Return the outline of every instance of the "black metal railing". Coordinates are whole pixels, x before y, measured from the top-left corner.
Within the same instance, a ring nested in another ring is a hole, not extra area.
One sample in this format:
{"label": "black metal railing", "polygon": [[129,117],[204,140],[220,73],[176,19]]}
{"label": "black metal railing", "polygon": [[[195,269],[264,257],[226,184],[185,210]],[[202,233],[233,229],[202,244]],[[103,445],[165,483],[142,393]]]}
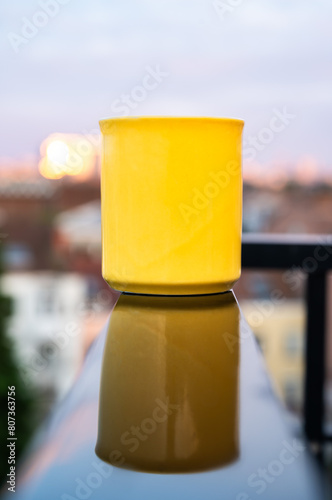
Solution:
{"label": "black metal railing", "polygon": [[243,235],[242,254],[242,267],[246,269],[269,270],[284,270],[301,271],[306,274],[306,326],[305,359],[304,404],[304,430],[309,441],[320,443],[328,440],[332,440],[332,436],[327,435],[324,430],[325,407],[324,400],[324,387],[326,371],[326,337],[327,315],[327,273],[332,270],[332,236],[328,235],[289,235],[255,234],[248,233]]}

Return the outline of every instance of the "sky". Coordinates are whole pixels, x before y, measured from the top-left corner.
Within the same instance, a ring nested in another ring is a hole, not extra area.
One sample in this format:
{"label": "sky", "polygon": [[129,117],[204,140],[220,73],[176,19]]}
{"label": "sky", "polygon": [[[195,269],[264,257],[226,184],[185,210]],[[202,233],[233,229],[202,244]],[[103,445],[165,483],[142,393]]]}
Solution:
{"label": "sky", "polygon": [[1,126],[0,158],[25,158],[32,155],[38,156],[40,143],[52,132],[66,132],[87,134],[98,129],[98,120],[105,117],[129,115],[225,116],[245,119],[244,144],[255,149],[254,159],[247,151],[247,159],[265,164],[309,162],[317,162],[321,169],[332,171],[331,145],[332,117],[332,2],[328,0],[131,0],[12,0],[2,3],[0,34],[0,50],[3,72],[0,82]]}

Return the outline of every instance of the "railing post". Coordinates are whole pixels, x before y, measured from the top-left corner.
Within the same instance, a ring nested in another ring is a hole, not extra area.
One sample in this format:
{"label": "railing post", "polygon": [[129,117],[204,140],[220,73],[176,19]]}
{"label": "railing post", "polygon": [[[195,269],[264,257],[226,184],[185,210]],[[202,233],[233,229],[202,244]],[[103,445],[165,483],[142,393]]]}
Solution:
{"label": "railing post", "polygon": [[323,426],[325,414],[324,396],[325,368],[326,306],[326,272],[318,272],[314,273],[308,273],[307,279],[306,302],[307,313],[306,324],[306,345],[305,360],[306,364],[305,383],[304,413],[305,431],[307,438],[311,441],[322,442],[324,433]]}

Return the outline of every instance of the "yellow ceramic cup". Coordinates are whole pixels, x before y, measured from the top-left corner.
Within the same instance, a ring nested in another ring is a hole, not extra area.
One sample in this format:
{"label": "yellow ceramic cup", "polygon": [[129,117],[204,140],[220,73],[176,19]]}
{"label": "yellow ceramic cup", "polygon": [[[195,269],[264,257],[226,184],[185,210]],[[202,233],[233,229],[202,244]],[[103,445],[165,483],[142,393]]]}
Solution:
{"label": "yellow ceramic cup", "polygon": [[241,157],[242,129],[244,124],[242,120],[223,118],[132,117],[102,120],[100,124],[103,140],[101,191],[102,207],[102,239],[103,255],[102,270],[104,279],[115,289],[137,293],[160,294],[204,294],[229,290],[240,276],[241,265],[242,186]]}

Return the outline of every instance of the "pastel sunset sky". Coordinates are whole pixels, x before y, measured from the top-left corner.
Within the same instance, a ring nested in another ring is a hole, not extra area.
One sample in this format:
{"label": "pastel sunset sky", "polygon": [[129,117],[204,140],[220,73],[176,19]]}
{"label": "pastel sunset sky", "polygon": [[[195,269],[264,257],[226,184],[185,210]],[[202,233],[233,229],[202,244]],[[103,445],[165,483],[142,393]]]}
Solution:
{"label": "pastel sunset sky", "polygon": [[[293,117],[281,131],[273,133],[273,139],[258,150],[256,160],[263,163],[282,162],[316,161],[323,170],[332,170],[331,145],[332,117],[332,1],[326,0],[229,0],[214,2],[210,0],[60,0],[14,0],[3,3],[1,18],[1,55],[3,72],[0,80],[2,117],[0,157],[15,158],[39,154],[39,147],[44,138],[54,132],[84,133],[98,128],[98,119],[123,114],[150,115],[228,116],[242,118],[246,121],[244,136],[246,141],[268,127],[276,111],[289,113]],[[153,81],[146,76],[152,70],[163,75]],[[127,95],[131,96],[130,104],[123,103]],[[143,82],[149,82],[146,89],[142,91]]]}

